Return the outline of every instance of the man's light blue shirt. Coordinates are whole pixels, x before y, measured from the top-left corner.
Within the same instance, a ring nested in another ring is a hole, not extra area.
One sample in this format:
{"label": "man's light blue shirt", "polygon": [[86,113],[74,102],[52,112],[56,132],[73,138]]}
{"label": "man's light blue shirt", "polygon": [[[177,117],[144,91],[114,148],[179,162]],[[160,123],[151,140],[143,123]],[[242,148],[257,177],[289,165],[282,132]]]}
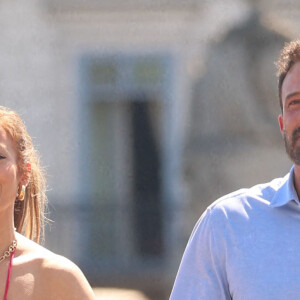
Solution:
{"label": "man's light blue shirt", "polygon": [[192,233],[181,262],[170,300],[194,300],[198,299],[217,300],[227,299],[240,300],[253,300],[300,299],[300,203],[294,187],[293,178],[293,169],[283,178],[275,179],[269,183],[257,185],[249,189],[242,189],[221,198],[208,207],[197,223]]}

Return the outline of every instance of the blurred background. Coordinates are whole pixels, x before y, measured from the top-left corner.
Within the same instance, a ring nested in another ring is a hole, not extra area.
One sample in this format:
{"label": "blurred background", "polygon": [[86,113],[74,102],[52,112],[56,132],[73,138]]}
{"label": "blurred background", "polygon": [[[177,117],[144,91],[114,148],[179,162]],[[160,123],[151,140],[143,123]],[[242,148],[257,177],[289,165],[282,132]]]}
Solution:
{"label": "blurred background", "polygon": [[[195,222],[210,203],[228,192],[286,175],[291,165],[286,156],[277,121],[279,110],[275,62],[285,42],[297,37],[300,27],[300,5],[299,1],[267,0],[253,1],[239,0],[127,0],[0,0],[0,104],[17,110],[25,121],[40,153],[48,175],[49,218],[53,220],[47,227],[45,246],[75,261],[82,269],[93,287],[133,290],[130,299],[166,300],[169,296],[184,249]],[[116,292],[110,299],[126,299]],[[106,299],[99,289],[100,299]]]}

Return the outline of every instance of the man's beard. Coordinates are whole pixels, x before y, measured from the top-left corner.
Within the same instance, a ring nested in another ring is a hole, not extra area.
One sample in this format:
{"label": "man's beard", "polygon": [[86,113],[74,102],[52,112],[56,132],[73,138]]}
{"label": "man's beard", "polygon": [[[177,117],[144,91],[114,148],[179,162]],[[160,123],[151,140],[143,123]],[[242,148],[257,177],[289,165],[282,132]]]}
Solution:
{"label": "man's beard", "polygon": [[297,129],[293,131],[291,138],[291,141],[287,134],[285,130],[284,133],[284,139],[286,151],[291,160],[297,165],[300,165],[300,146],[296,146],[297,139],[300,138],[299,136],[300,134],[300,127],[297,128]]}

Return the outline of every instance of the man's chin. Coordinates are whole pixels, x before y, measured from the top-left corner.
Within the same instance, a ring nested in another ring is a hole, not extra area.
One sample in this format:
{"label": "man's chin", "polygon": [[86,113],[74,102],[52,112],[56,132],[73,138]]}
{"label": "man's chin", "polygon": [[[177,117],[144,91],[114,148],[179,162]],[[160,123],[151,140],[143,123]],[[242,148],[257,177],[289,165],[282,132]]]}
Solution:
{"label": "man's chin", "polygon": [[292,161],[293,161],[295,165],[299,165],[300,167],[300,147],[296,147],[298,148],[294,149],[293,153],[290,154],[290,157]]}
{"label": "man's chin", "polygon": [[293,143],[293,147],[299,147],[300,149],[300,136],[299,136],[295,139],[294,139]]}

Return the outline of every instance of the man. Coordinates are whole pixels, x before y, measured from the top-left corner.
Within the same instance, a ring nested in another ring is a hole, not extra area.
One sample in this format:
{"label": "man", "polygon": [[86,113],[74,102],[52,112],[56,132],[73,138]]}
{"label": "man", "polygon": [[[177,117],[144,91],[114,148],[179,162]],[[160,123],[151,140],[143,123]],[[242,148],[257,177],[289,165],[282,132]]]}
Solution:
{"label": "man", "polygon": [[215,300],[230,299],[237,300],[300,299],[300,204],[299,200],[300,190],[300,39],[286,45],[282,51],[277,65],[279,79],[278,83],[281,112],[278,118],[279,126],[285,142],[286,150],[294,164],[290,172],[285,177],[276,179],[266,184],[261,184],[248,189],[243,189],[222,197],[207,208],[194,228],[184,254],[177,276],[170,300],[192,300],[200,299]]}

